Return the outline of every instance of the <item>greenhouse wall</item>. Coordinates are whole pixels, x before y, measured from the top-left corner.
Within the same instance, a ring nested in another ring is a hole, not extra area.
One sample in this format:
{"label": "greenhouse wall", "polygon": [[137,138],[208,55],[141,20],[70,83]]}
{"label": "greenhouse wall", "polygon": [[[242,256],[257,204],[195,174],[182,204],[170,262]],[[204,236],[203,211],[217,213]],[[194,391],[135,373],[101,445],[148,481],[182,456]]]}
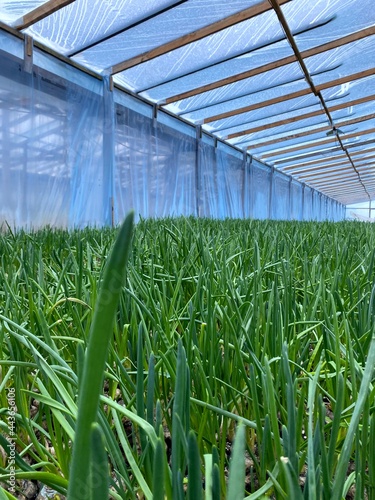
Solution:
{"label": "greenhouse wall", "polygon": [[34,47],[32,55],[26,55],[22,39],[0,30],[1,161],[0,166],[0,224],[6,221],[12,227],[38,228],[47,225],[55,227],[75,227],[112,225],[120,222],[129,210],[133,209],[137,217],[159,217],[185,215],[219,218],[231,218],[340,220],[346,216],[344,206],[203,132],[201,128],[192,126],[117,88],[111,88],[109,79],[92,76],[69,64]]}

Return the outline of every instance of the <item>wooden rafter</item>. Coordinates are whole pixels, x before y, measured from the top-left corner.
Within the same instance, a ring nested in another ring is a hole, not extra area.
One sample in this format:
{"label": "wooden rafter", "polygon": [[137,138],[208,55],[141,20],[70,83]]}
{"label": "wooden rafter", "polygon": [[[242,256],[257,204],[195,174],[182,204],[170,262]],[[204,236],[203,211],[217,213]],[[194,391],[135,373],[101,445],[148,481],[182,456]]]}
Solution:
{"label": "wooden rafter", "polygon": [[[310,166],[306,164],[306,168],[303,164],[298,165],[293,168],[285,168],[279,169],[285,173],[291,172],[289,173],[293,174],[302,172],[317,171],[322,169],[326,169],[333,168],[337,166],[344,166],[348,164],[347,155],[343,155],[339,162],[327,163],[320,161],[319,165]],[[356,158],[351,155],[353,160],[358,167],[362,166],[367,164],[369,160],[375,159],[375,153],[365,158]],[[345,157],[347,161],[342,161]]]}
{"label": "wooden rafter", "polygon": [[31,11],[26,14],[12,23],[12,27],[13,27],[19,30],[23,30],[34,24],[64,7],[76,1],[74,0],[49,0],[44,3],[38,7]]}
{"label": "wooden rafter", "polygon": [[[319,110],[285,119],[262,125],[244,130],[240,132],[231,134],[225,137],[225,139],[231,139],[242,135],[246,135],[260,131],[273,128],[287,124],[293,123],[302,120],[325,114],[325,112],[323,109],[319,109]],[[330,112],[332,112],[352,106],[358,105],[367,102],[375,100],[375,94],[339,104],[329,107]]]}
{"label": "wooden rafter", "polygon": [[[357,184],[357,177],[353,177],[352,179],[343,179],[339,178],[335,179],[331,179],[330,181],[318,182],[314,182],[315,185],[325,189],[335,186],[336,186],[338,183],[339,187],[354,183]],[[309,180],[309,183],[312,184],[314,180]],[[358,187],[360,186],[358,183]]]}
{"label": "wooden rafter", "polygon": [[[305,177],[318,175],[325,174],[329,174],[332,172],[340,171],[344,171],[348,169],[351,171],[353,171],[352,167],[349,161],[340,165],[336,165],[333,167],[340,167],[339,169],[328,166],[325,166],[321,168],[308,169],[302,170],[294,171],[289,174],[295,177]],[[369,170],[374,170],[374,164],[368,166],[367,167],[365,163],[360,165],[356,163],[356,168],[362,172]]]}
{"label": "wooden rafter", "polygon": [[[311,178],[322,179],[327,178],[338,175],[343,175],[349,172],[349,176],[353,175],[357,179],[356,175],[351,166],[346,167],[327,171],[326,170],[305,175],[300,173],[299,178]],[[365,172],[365,170],[361,170],[361,172]]]}
{"label": "wooden rafter", "polygon": [[338,190],[334,188],[328,189],[319,189],[322,191],[328,196],[333,198],[339,201],[340,200],[344,205],[351,203],[360,202],[364,201],[363,197],[359,191],[355,187],[349,186],[342,189]]}
{"label": "wooden rafter", "polygon": [[[291,153],[293,154],[293,156],[283,156],[272,161],[278,169],[282,163],[289,163],[294,160],[304,158],[304,159],[313,158],[326,157],[337,152],[342,151],[341,147],[338,144],[332,145],[332,138],[325,140],[311,141],[307,143],[303,143],[299,148],[297,145],[285,147],[278,150],[270,150],[262,152],[259,152],[257,158],[261,161],[265,161],[266,156],[272,157]],[[301,151],[301,153],[294,155],[296,151],[317,147],[313,152],[307,152]]]}
{"label": "wooden rafter", "polygon": [[[347,181],[354,180],[359,180],[353,171],[354,170],[347,169],[346,171],[338,172],[334,175],[314,176],[298,177],[301,181],[306,182],[310,182],[313,180],[317,182],[319,181],[321,184],[342,179],[349,180]],[[361,172],[364,179],[367,177],[368,173],[366,172]]]}
{"label": "wooden rafter", "polygon": [[[300,167],[305,166],[307,167],[313,165],[324,165],[326,160],[316,159],[317,160],[303,161],[299,162],[292,165],[289,165],[285,167],[282,167],[282,171],[286,172],[290,170],[294,170]],[[375,147],[373,148],[369,148],[366,150],[357,151],[350,154],[355,159],[356,156],[359,156],[375,151]],[[346,154],[342,154],[336,155],[332,158],[332,165],[334,165],[341,161],[343,158],[347,158]],[[375,155],[371,155],[369,157],[371,158]],[[362,159],[364,160],[367,158],[365,157]]]}
{"label": "wooden rafter", "polygon": [[[191,43],[199,40],[229,27],[268,11],[272,8],[268,1],[264,1],[232,15],[211,24],[193,32],[180,37],[132,58],[121,62],[107,69],[108,74],[113,75],[139,64]],[[291,0],[280,0],[281,5]]]}
{"label": "wooden rafter", "polygon": [[[215,115],[204,119],[202,123],[208,123],[226,118],[240,114],[269,106],[272,106],[279,103],[301,97],[311,94],[311,88],[307,88],[295,92],[274,98],[268,100],[255,103],[254,104]],[[375,75],[375,68],[370,68],[370,69],[363,71],[337,79],[316,86],[317,91],[320,91],[347,83],[370,76]]]}
{"label": "wooden rafter", "polygon": [[[332,142],[335,141],[335,137],[330,137],[328,138],[310,142],[310,143],[299,145],[297,144],[293,146],[285,148],[276,152],[268,152],[260,155],[260,158],[268,158],[273,156],[277,156],[281,154],[306,149],[313,147],[317,145],[328,145]],[[363,131],[361,131],[361,136],[369,134],[375,133],[375,128],[371,128]],[[356,132],[348,134],[345,134],[345,139],[356,137],[359,134]],[[248,147],[248,150],[257,146],[253,145]],[[346,145],[347,149],[351,145]]]}
{"label": "wooden rafter", "polygon": [[[340,165],[344,163],[342,160],[347,158],[346,154],[335,155],[332,159],[327,160],[327,158],[321,159],[322,158],[303,162],[295,163],[293,165],[289,165],[284,167],[279,167],[281,171],[287,173],[290,171],[299,171],[299,169],[315,168],[319,168]],[[326,162],[328,161],[331,163]]]}
{"label": "wooden rafter", "polygon": [[[303,160],[299,164],[311,163],[311,160],[308,160],[308,158],[316,156],[316,153],[305,153],[293,157],[293,161],[298,160]],[[289,157],[281,158],[274,160],[274,165],[278,168],[286,168],[280,166],[284,163],[290,163],[292,159]],[[346,145],[346,149],[350,150],[353,147],[357,147],[359,146],[373,144],[373,141],[364,141],[364,143],[354,143]],[[375,148],[369,148],[367,149],[351,152],[350,151],[351,156],[356,156],[367,153],[371,151],[375,150]],[[341,146],[336,146],[329,149],[329,154],[337,153],[338,152],[342,152]],[[327,160],[319,158],[314,161],[317,163],[321,163]],[[331,159],[336,159],[340,156],[336,154]],[[347,155],[343,153],[342,157],[347,157]],[[318,155],[322,150],[317,150]],[[316,143],[313,140],[312,145]]]}
{"label": "wooden rafter", "polygon": [[[283,149],[281,151],[269,153],[268,155],[264,154],[257,155],[256,158],[261,161],[269,161],[266,159],[276,155],[293,153],[293,151],[298,151],[316,146],[330,146],[325,139],[319,141],[315,141],[305,144],[299,146],[295,146]],[[278,169],[281,162],[290,162],[294,158],[315,158],[321,156],[326,156],[332,153],[336,153],[338,151],[342,151],[341,146],[337,146],[327,149],[320,149],[313,151],[309,153],[305,153],[295,157],[294,156],[290,157],[287,156],[282,159],[284,160],[277,160]],[[345,145],[346,149],[350,150],[351,147],[356,147],[361,143],[353,142],[355,143]],[[371,134],[375,132],[375,129],[370,129],[361,132],[361,135]],[[354,133],[352,134],[346,134],[346,139],[357,136],[359,134]],[[372,144],[374,143],[372,141],[365,141],[366,143],[370,142]],[[276,165],[276,160],[274,162]]]}
{"label": "wooden rafter", "polygon": [[[330,171],[335,168],[338,167],[342,167],[350,165],[350,164],[347,159],[347,161],[342,162],[333,164],[333,165],[328,164],[322,165],[318,167],[317,166],[309,168],[303,168],[295,169],[290,172],[290,174],[294,176],[297,175],[301,175],[305,173],[324,171]],[[285,173],[285,169],[281,170]]]}
{"label": "wooden rafter", "polygon": [[[361,185],[352,181],[348,182],[340,181],[339,182],[325,185],[327,184],[322,185],[318,183],[311,183],[311,185],[315,187],[319,190],[323,191],[329,196],[333,195],[335,196],[342,196],[352,194],[358,194],[365,191]],[[366,199],[368,200],[367,194]]]}
{"label": "wooden rafter", "polygon": [[335,194],[339,191],[340,195],[343,196],[341,195],[358,194],[359,196],[359,191],[362,191],[362,189],[357,189],[362,187],[358,184],[354,184],[350,183],[352,184],[346,186],[342,185],[336,186],[337,185],[330,186],[326,186],[324,190],[327,194],[331,192]]}
{"label": "wooden rafter", "polygon": [[[173,102],[192,97],[221,87],[233,83],[264,73],[268,71],[294,63],[297,60],[294,54],[286,57],[247,71],[239,73],[205,85],[196,88],[182,93],[177,94],[166,99],[161,103],[164,105],[169,104]],[[302,58],[307,58],[327,51],[375,34],[375,26],[373,27],[367,28],[330,42],[301,52]]]}
{"label": "wooden rafter", "polygon": [[298,179],[305,180],[323,180],[321,181],[328,180],[334,177],[334,179],[344,177],[348,179],[357,179],[357,176],[351,167],[344,169],[339,169],[333,170],[329,172],[323,172],[320,174],[302,175],[298,175]]}
{"label": "wooden rafter", "polygon": [[[315,129],[311,129],[303,132],[297,132],[284,137],[275,138],[271,138],[268,140],[251,146],[251,148],[261,147],[266,145],[279,143],[314,134],[331,130],[331,125],[326,125],[328,126],[319,127]],[[359,123],[364,121],[373,120],[375,117],[375,113],[370,113],[372,114],[361,116],[363,117],[357,117],[347,121],[336,124],[336,128],[339,128]],[[348,137],[348,134],[343,134],[344,139]],[[232,138],[229,135],[228,138]]]}

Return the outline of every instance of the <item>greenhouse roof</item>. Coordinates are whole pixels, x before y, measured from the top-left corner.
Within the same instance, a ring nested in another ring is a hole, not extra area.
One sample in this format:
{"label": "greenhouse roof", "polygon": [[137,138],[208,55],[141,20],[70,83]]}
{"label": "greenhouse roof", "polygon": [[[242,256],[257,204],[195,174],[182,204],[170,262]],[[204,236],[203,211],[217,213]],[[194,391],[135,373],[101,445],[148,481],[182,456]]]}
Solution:
{"label": "greenhouse roof", "polygon": [[112,76],[115,84],[184,119],[223,140],[345,204],[375,199],[375,111],[375,11],[372,0],[233,0],[229,3],[212,0],[146,0],[3,0],[0,5],[0,22],[31,36],[37,43],[95,73]]}

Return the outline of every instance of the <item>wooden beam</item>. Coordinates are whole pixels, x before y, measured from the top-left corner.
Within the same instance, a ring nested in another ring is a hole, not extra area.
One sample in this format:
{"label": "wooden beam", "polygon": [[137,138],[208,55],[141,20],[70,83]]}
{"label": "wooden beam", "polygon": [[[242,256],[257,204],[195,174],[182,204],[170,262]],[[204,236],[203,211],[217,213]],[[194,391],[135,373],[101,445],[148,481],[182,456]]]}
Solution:
{"label": "wooden beam", "polygon": [[344,177],[348,179],[352,177],[354,178],[352,179],[357,179],[358,177],[351,167],[350,168],[333,170],[329,172],[322,172],[321,174],[303,175],[297,175],[298,179],[305,179],[303,180],[313,179],[317,180],[321,179],[321,180],[333,178],[339,178]]}
{"label": "wooden beam", "polygon": [[348,161],[338,164],[332,165],[334,166],[328,165],[323,165],[320,167],[316,167],[308,169],[301,169],[290,172],[288,172],[288,175],[294,176],[313,175],[318,174],[322,172],[326,172],[328,173],[332,171],[334,171],[338,169],[344,169],[350,167],[352,170],[352,167],[349,161],[348,159]]}
{"label": "wooden beam", "polygon": [[13,22],[12,25],[15,28],[19,30],[23,30],[34,24],[64,7],[76,1],[74,0],[49,0],[33,10],[29,12],[22,17]]}
{"label": "wooden beam", "polygon": [[[272,152],[259,155],[261,159],[279,155],[303,149],[307,149],[315,146],[316,145],[329,145],[330,142],[335,141],[335,137],[330,137],[330,138],[313,141],[307,144],[299,145],[293,145],[295,146],[285,148],[276,152]],[[375,127],[361,132],[360,134],[361,136],[373,133],[375,133]],[[360,135],[356,132],[348,134],[345,134],[345,139],[348,139]],[[253,145],[248,147],[249,149],[256,147]],[[346,149],[350,147],[350,145],[345,145]]]}
{"label": "wooden beam", "polygon": [[324,170],[320,172],[313,173],[306,175],[300,174],[302,175],[298,175],[299,178],[314,178],[318,179],[318,178],[322,179],[332,177],[332,174],[343,176],[349,174],[349,176],[354,176],[355,178],[359,178],[358,177],[350,164],[349,165],[343,168],[339,168],[327,171],[328,170]]}
{"label": "wooden beam", "polygon": [[[347,161],[333,164],[334,165],[326,164],[322,164],[321,166],[317,166],[309,168],[301,168],[290,171],[288,171],[289,174],[293,176],[311,172],[318,172],[324,170],[329,170],[333,168],[342,166],[346,166],[350,165],[350,163],[347,159]],[[285,173],[285,169],[280,170]]]}
{"label": "wooden beam", "polygon": [[[317,133],[333,130],[330,125],[325,125],[327,126],[320,127],[302,132],[297,132],[288,136],[271,139],[251,146],[251,148],[260,147],[265,145],[274,144],[278,143],[283,142],[297,138],[303,137]],[[365,121],[375,119],[375,113],[371,113],[371,114],[345,121],[335,125],[336,129],[346,126],[358,123]],[[347,138],[347,134],[343,134],[343,139]],[[228,136],[228,140],[232,138],[231,136]],[[360,135],[358,132],[356,135]],[[332,137],[335,138],[335,136]]]}
{"label": "wooden beam", "polygon": [[[273,105],[307,95],[311,94],[312,92],[310,88],[305,89],[264,101],[255,103],[254,104],[215,115],[204,119],[202,123],[208,123],[251,111]],[[316,86],[317,92],[330,88],[374,75],[375,73],[375,68],[371,68],[370,70],[363,71],[337,79],[325,83],[320,85]]]}
{"label": "wooden beam", "polygon": [[[327,166],[331,165],[333,166],[342,164],[342,160],[348,156],[344,154],[333,156],[332,160],[327,158],[321,159],[317,159],[309,161],[304,161],[297,163],[292,164],[294,165],[289,165],[285,167],[280,167],[280,170],[284,172],[295,171],[301,168],[307,168],[313,166],[318,166],[318,168],[321,166]],[[327,164],[326,161],[330,161],[332,163]]]}
{"label": "wooden beam", "polygon": [[[335,187],[327,188],[326,189],[320,188],[327,196],[334,197],[337,199],[341,199],[346,204],[354,203],[361,201],[368,201],[368,196],[364,197],[360,195],[360,193],[356,187],[352,186],[343,186],[343,188],[339,190]],[[346,203],[344,201],[346,199]]]}
{"label": "wooden beam", "polygon": [[[332,182],[320,183],[313,180],[306,180],[306,184],[308,184],[317,189],[321,191],[325,191],[330,188],[334,190],[336,194],[341,188],[345,188],[352,187],[355,189],[355,183],[354,179],[352,180],[347,181],[347,182],[342,179],[338,178],[337,180],[332,179]],[[359,183],[358,186],[362,187]]]}
{"label": "wooden beam", "polygon": [[[189,33],[155,48],[129,59],[121,62],[111,67],[107,68],[107,72],[113,75],[164,54],[211,35],[217,32],[249,19],[272,9],[268,1],[264,1],[211,24],[193,32]],[[291,0],[280,0],[281,5]]]}
{"label": "wooden beam", "polygon": [[349,185],[353,185],[357,180],[353,178],[354,179],[348,179],[346,180],[340,176],[335,179],[333,178],[326,180],[328,181],[320,182],[319,180],[311,179],[302,180],[300,181],[314,186],[321,190],[333,187],[333,186],[344,187]]}
{"label": "wooden beam", "polygon": [[[287,153],[312,148],[318,146],[330,146],[333,141],[335,141],[335,137],[331,137],[324,139],[316,140],[301,144],[287,147],[276,150],[270,150],[266,152],[258,154],[260,161],[266,161],[263,159],[275,156],[283,155]],[[332,152],[338,151],[342,151],[341,147],[335,143],[334,147],[331,147],[328,152],[326,149],[322,150],[317,150],[311,153],[302,154],[298,157],[316,156],[319,152],[326,155]],[[291,161],[291,157],[282,157],[284,158],[275,161],[275,163],[287,162]],[[250,149],[251,147],[247,148]]]}
{"label": "wooden beam", "polygon": [[256,76],[257,75],[264,73],[283,66],[289,64],[296,62],[296,58],[293,54],[284,58],[261,66],[223,79],[179,94],[172,96],[159,103],[165,105],[184,99],[186,99],[202,93],[217,89],[223,86]]}
{"label": "wooden beam", "polygon": [[[288,169],[287,173],[293,176],[302,174],[306,173],[324,171],[330,171],[336,167],[342,166],[342,167],[346,166],[351,165],[348,159],[346,161],[340,162],[336,162],[333,164],[324,164],[324,163],[319,166],[315,166],[310,168],[301,168],[301,167],[292,170]],[[358,163],[358,160],[352,158],[357,168],[361,168],[367,165],[368,161],[364,161],[364,163]],[[371,160],[375,159],[375,155],[373,155],[368,158]],[[281,169],[281,171],[285,173],[287,169]],[[347,159],[346,155],[345,156]]]}
{"label": "wooden beam", "polygon": [[339,190],[339,194],[337,188],[332,187],[323,191],[328,194],[327,195],[332,197],[336,197],[342,200],[344,204],[348,205],[359,202],[368,201],[368,195],[361,196],[360,191],[353,186],[348,186],[344,188]]}
{"label": "wooden beam", "polygon": [[[321,175],[317,174],[313,175],[300,175],[296,177],[299,179],[304,179],[302,180],[309,179],[319,180],[325,181],[331,179],[339,179],[342,177],[349,180],[358,180],[358,176],[355,171],[351,168],[345,169],[327,172],[326,173],[322,172]],[[373,172],[373,167],[366,170],[361,170],[361,174],[365,177]],[[336,175],[330,175],[334,173]]]}
{"label": "wooden beam", "polygon": [[[284,171],[294,170],[302,166],[320,165],[324,165],[326,159],[322,160],[323,159],[316,159],[318,160],[303,161],[289,165],[285,167],[281,167],[281,170]],[[367,153],[375,151],[375,147],[373,148],[368,148],[367,150],[359,151],[354,152],[350,153],[351,157],[360,156]],[[346,154],[335,155],[332,159],[333,165],[337,163],[337,161],[342,161],[340,160],[344,158],[348,158]],[[362,159],[364,160],[367,158],[365,157]],[[372,157],[373,155],[369,156]],[[279,162],[274,162],[277,163]]]}
{"label": "wooden beam", "polygon": [[[303,160],[298,164],[304,164],[307,158],[311,157],[316,155],[316,153],[306,153],[298,156],[293,157],[293,161],[296,160]],[[350,150],[352,147],[356,147],[364,145],[373,144],[373,141],[369,140],[370,141],[366,141],[358,143],[357,142],[346,145],[346,149]],[[290,163],[292,158],[279,158],[274,161],[274,165],[278,168],[283,168],[279,166],[284,163]],[[356,155],[360,155],[370,151],[375,150],[375,148],[368,148],[360,151],[350,152],[350,156]],[[330,153],[342,152],[341,146],[336,146],[330,149]],[[326,161],[320,158],[314,161],[319,162]],[[331,159],[336,159],[340,155],[334,155]],[[260,162],[262,157],[259,157]],[[341,156],[347,156],[346,154]]]}
{"label": "wooden beam", "polygon": [[[252,69],[245,72],[242,72],[196,88],[170,97],[158,104],[166,105],[176,101],[192,97],[199,94],[213,90],[232,83],[240,81],[277,68],[282,67],[295,62],[297,59],[295,55],[292,55]],[[301,52],[302,58],[306,58],[325,52],[352,42],[375,34],[375,26],[373,26],[330,42]]]}
{"label": "wooden beam", "polygon": [[[283,125],[293,123],[302,120],[325,114],[324,109],[320,109],[315,111],[301,115],[296,116],[286,119],[281,120],[251,128],[240,132],[234,133],[222,138],[225,139],[231,139],[242,135],[246,135],[257,132],[263,130],[269,129]],[[352,106],[375,100],[375,94],[371,94],[373,95],[368,96],[344,103],[338,104],[331,107],[328,109],[332,112]]]}

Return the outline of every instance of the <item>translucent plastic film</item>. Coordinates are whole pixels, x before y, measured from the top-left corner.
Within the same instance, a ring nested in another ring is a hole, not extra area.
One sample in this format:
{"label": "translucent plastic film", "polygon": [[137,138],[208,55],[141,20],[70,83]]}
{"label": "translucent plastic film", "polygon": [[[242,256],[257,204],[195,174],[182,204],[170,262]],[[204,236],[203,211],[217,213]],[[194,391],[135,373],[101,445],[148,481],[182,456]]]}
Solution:
{"label": "translucent plastic film", "polygon": [[103,166],[103,101],[102,96],[57,78],[43,70],[35,68],[32,74],[23,71],[21,64],[9,60],[6,65],[4,60],[0,70],[0,98],[3,104],[0,109],[2,128],[0,146],[2,157],[0,175],[0,192],[1,196],[0,215],[1,222],[6,221],[13,227],[37,228],[46,225],[63,227],[70,226],[101,225],[111,222],[105,219],[104,200],[109,200],[109,194],[103,192],[105,188]]}
{"label": "translucent plastic film", "polygon": [[[36,228],[48,225],[55,227],[76,227],[113,225],[119,223],[132,208],[138,217],[159,217],[185,215],[220,218],[232,217],[275,218],[290,219],[315,218],[319,220],[328,213],[321,208],[322,197],[288,177],[253,159],[250,165],[250,157],[194,127],[118,89],[112,89],[108,78],[96,79],[34,48],[34,68],[28,73],[26,64],[13,53],[7,58],[3,50],[0,71],[0,118],[2,123],[0,138],[0,223],[6,222],[12,227]],[[340,205],[328,199],[329,217],[338,218],[344,215]]]}

